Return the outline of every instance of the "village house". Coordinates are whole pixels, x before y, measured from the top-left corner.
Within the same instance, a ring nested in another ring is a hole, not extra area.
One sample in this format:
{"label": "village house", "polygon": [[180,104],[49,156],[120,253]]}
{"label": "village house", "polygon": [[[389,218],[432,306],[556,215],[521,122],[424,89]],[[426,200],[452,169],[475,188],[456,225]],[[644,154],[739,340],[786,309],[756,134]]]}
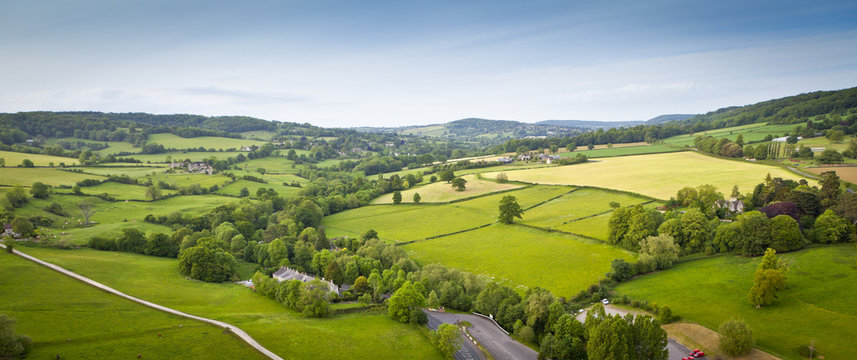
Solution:
{"label": "village house", "polygon": [[733,213],[743,213],[745,207],[744,202],[733,197],[728,200],[719,200],[715,203],[715,207],[720,208],[724,208]]}
{"label": "village house", "polygon": [[[288,267],[282,267],[271,276],[279,282],[290,280],[299,280],[306,283],[316,279],[316,277],[306,274],[297,271]],[[324,280],[322,277],[321,281],[329,287],[330,291],[340,295],[340,287],[330,281]]]}
{"label": "village house", "polygon": [[15,233],[11,224],[4,224],[4,231],[2,235],[5,236],[9,236],[13,238],[18,238],[22,235],[21,234]]}
{"label": "village house", "polygon": [[204,173],[209,175],[213,174],[215,170],[209,165],[203,162],[196,161],[198,162],[185,162],[171,163],[169,166],[170,169],[185,169],[189,172],[194,173]]}

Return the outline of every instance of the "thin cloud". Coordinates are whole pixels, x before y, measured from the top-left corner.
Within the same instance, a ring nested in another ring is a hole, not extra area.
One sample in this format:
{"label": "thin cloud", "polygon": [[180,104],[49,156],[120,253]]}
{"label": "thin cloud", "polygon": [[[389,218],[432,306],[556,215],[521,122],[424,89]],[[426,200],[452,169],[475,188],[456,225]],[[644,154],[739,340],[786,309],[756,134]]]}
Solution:
{"label": "thin cloud", "polygon": [[296,96],[289,94],[285,94],[273,92],[257,92],[215,87],[184,87],[176,90],[182,94],[196,96],[208,96],[228,98],[238,101],[244,102],[249,101],[257,103],[292,103],[307,102],[309,99],[305,97]]}

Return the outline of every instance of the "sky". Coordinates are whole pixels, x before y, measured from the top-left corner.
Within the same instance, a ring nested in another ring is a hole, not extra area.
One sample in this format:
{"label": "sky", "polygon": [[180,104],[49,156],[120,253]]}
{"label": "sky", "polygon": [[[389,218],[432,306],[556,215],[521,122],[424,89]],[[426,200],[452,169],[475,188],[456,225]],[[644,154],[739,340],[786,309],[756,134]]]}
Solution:
{"label": "sky", "polygon": [[856,1],[537,1],[373,1],[216,1],[32,0],[0,3],[0,112],[65,111],[144,112],[162,114],[243,115],[329,127],[396,126],[440,123],[471,117],[532,122],[551,119],[603,120],[645,120],[662,114],[685,113],[694,114],[817,90],[833,90],[857,86],[857,5]]}

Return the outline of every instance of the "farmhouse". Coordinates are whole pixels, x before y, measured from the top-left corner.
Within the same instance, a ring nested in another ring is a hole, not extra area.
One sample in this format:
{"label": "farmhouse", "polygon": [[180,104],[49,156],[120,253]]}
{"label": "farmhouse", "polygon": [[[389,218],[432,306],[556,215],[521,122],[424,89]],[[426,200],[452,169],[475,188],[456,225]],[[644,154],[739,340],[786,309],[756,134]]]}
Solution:
{"label": "farmhouse", "polygon": [[[306,274],[297,271],[288,267],[282,267],[271,276],[280,282],[291,280],[299,280],[306,283],[316,279],[316,277]],[[321,279],[321,281],[329,287],[330,291],[340,295],[340,288],[335,284],[327,280]]]}
{"label": "farmhouse", "polygon": [[21,236],[21,234],[15,233],[11,224],[4,224],[4,231],[2,235],[5,236],[10,236],[14,238],[17,238]]}
{"label": "farmhouse", "polygon": [[185,169],[189,172],[196,173],[204,173],[210,175],[214,173],[214,169],[209,165],[203,162],[198,161],[194,162],[185,162],[171,163],[169,166],[170,169]]}

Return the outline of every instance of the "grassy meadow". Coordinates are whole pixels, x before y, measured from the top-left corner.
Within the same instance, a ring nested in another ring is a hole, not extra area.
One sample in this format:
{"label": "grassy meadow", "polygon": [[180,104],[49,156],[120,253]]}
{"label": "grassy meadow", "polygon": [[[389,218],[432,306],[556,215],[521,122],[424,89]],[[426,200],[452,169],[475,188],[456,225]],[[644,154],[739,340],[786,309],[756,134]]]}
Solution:
{"label": "grassy meadow", "polygon": [[149,144],[153,143],[162,145],[166,148],[171,149],[184,149],[204,147],[206,149],[214,149],[221,150],[234,149],[239,150],[243,146],[250,146],[255,145],[260,147],[268,142],[248,139],[239,139],[220,137],[205,136],[189,138],[185,138],[169,133],[149,134],[147,142]]}
{"label": "grassy meadow", "polygon": [[[462,177],[467,181],[465,191],[457,191],[448,183],[444,181],[440,181],[424,185],[414,186],[407,190],[402,191],[402,203],[408,203],[413,202],[413,197],[415,193],[419,193],[421,197],[421,203],[439,203],[453,201],[491,193],[523,187],[521,184],[503,183],[478,178],[476,175],[466,175]],[[372,201],[373,204],[389,204],[393,203],[393,193],[389,193],[380,196]]]}
{"label": "grassy meadow", "polygon": [[543,227],[556,228],[571,221],[611,211],[610,202],[616,202],[623,206],[630,206],[648,201],[648,199],[631,194],[592,188],[581,188],[570,193],[529,210],[525,212],[523,218],[520,222],[529,225]]}
{"label": "grassy meadow", "polygon": [[80,168],[85,173],[105,176],[112,175],[126,175],[133,178],[141,178],[153,174],[158,174],[163,173],[166,169],[166,167],[160,166],[128,166],[126,167],[90,167]]}
{"label": "grassy meadow", "polygon": [[852,243],[832,246],[815,247],[779,256],[789,264],[787,289],[777,292],[778,299],[771,305],[756,309],[748,303],[747,294],[752,285],[752,279],[760,258],[748,258],[726,255],[680,263],[668,270],[646,275],[619,285],[616,289],[617,294],[670,306],[672,312],[716,331],[720,323],[732,317],[743,318],[752,329],[758,347],[784,359],[800,359],[796,349],[813,341],[820,353],[829,359],[844,359],[853,357],[854,334],[857,334],[857,297],[853,296],[853,284],[857,283],[857,253]]}
{"label": "grassy meadow", "polygon": [[439,263],[451,267],[473,272],[513,286],[522,285],[529,287],[537,286],[551,290],[555,295],[569,298],[602,278],[610,269],[610,262],[617,257],[631,261],[635,258],[631,253],[603,243],[560,233],[550,233],[520,226],[496,224],[489,227],[454,235],[403,245],[409,253],[419,264]]}
{"label": "grassy meadow", "polygon": [[17,332],[31,337],[34,342],[33,350],[27,357],[33,359],[53,359],[57,354],[64,359],[95,358],[119,358],[132,359],[140,355],[145,359],[201,358],[212,359],[263,359],[264,357],[238,338],[214,326],[157,311],[92,287],[27,260],[2,252],[0,256],[0,273],[15,275],[0,277],[0,290],[3,299],[0,303],[0,312],[17,319]]}
{"label": "grassy meadow", "polygon": [[776,125],[763,123],[756,123],[747,125],[711,130],[691,134],[679,135],[665,139],[663,143],[676,146],[689,147],[693,147],[695,138],[699,136],[711,136],[718,139],[725,138],[735,141],[739,134],[743,136],[745,143],[759,142],[764,140],[767,135],[771,135],[774,138],[781,137],[788,133],[792,132],[797,124]]}
{"label": "grassy meadow", "polygon": [[103,179],[103,177],[50,168],[19,168],[15,167],[11,168],[8,167],[0,169],[0,185],[16,185],[29,186],[36,182],[41,182],[47,185],[55,186],[64,185],[72,186],[77,182],[86,179]]}
{"label": "grassy meadow", "polygon": [[653,145],[623,146],[616,146],[609,148],[597,148],[590,150],[584,147],[582,150],[571,152],[563,152],[559,153],[559,156],[564,157],[574,157],[578,154],[583,154],[590,158],[598,158],[620,156],[648,154],[683,151],[684,149],[672,146],[661,144],[655,144]]}
{"label": "grassy meadow", "polygon": [[[146,164],[153,163],[168,163],[167,158],[169,157],[171,160],[176,162],[185,160],[196,161],[200,161],[211,158],[224,160],[230,157],[238,157],[236,156],[243,153],[246,157],[247,152],[237,151],[218,151],[210,152],[188,151],[174,151],[157,154],[136,154],[127,156],[141,161]],[[128,165],[126,164],[118,163],[108,164],[111,165]]]}
{"label": "grassy meadow", "polygon": [[273,156],[268,157],[248,160],[243,163],[235,164],[240,168],[249,171],[256,172],[257,169],[262,168],[266,169],[266,173],[289,174],[295,174],[300,170],[300,166],[295,165],[294,161],[289,160],[285,157]]}
{"label": "grassy meadow", "polygon": [[139,147],[135,148],[132,143],[124,142],[98,141],[74,138],[49,138],[45,140],[45,144],[49,146],[54,146],[60,142],[65,141],[73,143],[80,142],[91,144],[108,144],[107,148],[100,150],[94,152],[103,156],[106,156],[110,154],[116,154],[121,152],[134,153],[141,151]]}
{"label": "grassy meadow", "polygon": [[[81,190],[84,194],[95,195],[106,193],[118,200],[148,200],[146,196],[147,188],[146,186],[139,185],[125,184],[108,181],[95,186],[87,187],[82,187]],[[163,196],[174,194],[176,191],[165,189],[161,189],[160,192]]]}
{"label": "grassy meadow", "polygon": [[[628,156],[601,159],[582,164],[507,172],[509,180],[546,184],[576,185],[606,187],[637,193],[655,198],[664,199],[674,196],[679,189],[689,186],[695,187],[704,184],[713,184],[722,193],[729,194],[734,185],[738,185],[741,192],[749,192],[768,175],[787,179],[800,180],[799,176],[782,168],[743,161],[719,159],[694,152],[679,152],[674,153]],[[494,177],[497,173],[485,173],[485,177]]]}
{"label": "grassy meadow", "polygon": [[326,229],[326,234],[330,237],[347,236],[356,237],[370,229],[376,230],[380,238],[392,242],[400,242],[413,241],[469,229],[493,223],[497,221],[499,201],[502,197],[508,195],[516,196],[520,205],[524,208],[532,206],[568,192],[572,188],[556,186],[535,186],[500,194],[485,196],[469,200],[442,205],[430,204],[408,204],[367,206],[338,213],[324,218],[322,224]]}
{"label": "grassy meadow", "polygon": [[262,183],[245,180],[238,180],[215,191],[218,194],[222,194],[234,196],[239,196],[242,188],[247,188],[251,197],[256,197],[256,191],[261,188],[266,189],[272,188],[281,196],[285,198],[296,196],[301,188],[282,185],[282,182],[276,182]]}
{"label": "grassy meadow", "polygon": [[339,315],[324,319],[310,319],[291,311],[272,299],[256,294],[249,288],[234,283],[208,283],[187,279],[178,273],[177,260],[133,254],[82,249],[66,251],[40,248],[21,248],[24,252],[81,274],[131,295],[188,313],[227,322],[241,328],[264,346],[285,358],[292,359],[321,358],[329,359],[366,358],[440,359],[441,355],[415,327],[393,321],[381,313],[370,312]]}
{"label": "grassy meadow", "polygon": [[60,166],[60,163],[70,166],[79,164],[78,159],[74,158],[55,156],[51,155],[35,154],[5,151],[0,151],[0,158],[5,159],[5,167],[16,167],[22,164],[24,159],[28,159],[33,162],[34,166]]}

